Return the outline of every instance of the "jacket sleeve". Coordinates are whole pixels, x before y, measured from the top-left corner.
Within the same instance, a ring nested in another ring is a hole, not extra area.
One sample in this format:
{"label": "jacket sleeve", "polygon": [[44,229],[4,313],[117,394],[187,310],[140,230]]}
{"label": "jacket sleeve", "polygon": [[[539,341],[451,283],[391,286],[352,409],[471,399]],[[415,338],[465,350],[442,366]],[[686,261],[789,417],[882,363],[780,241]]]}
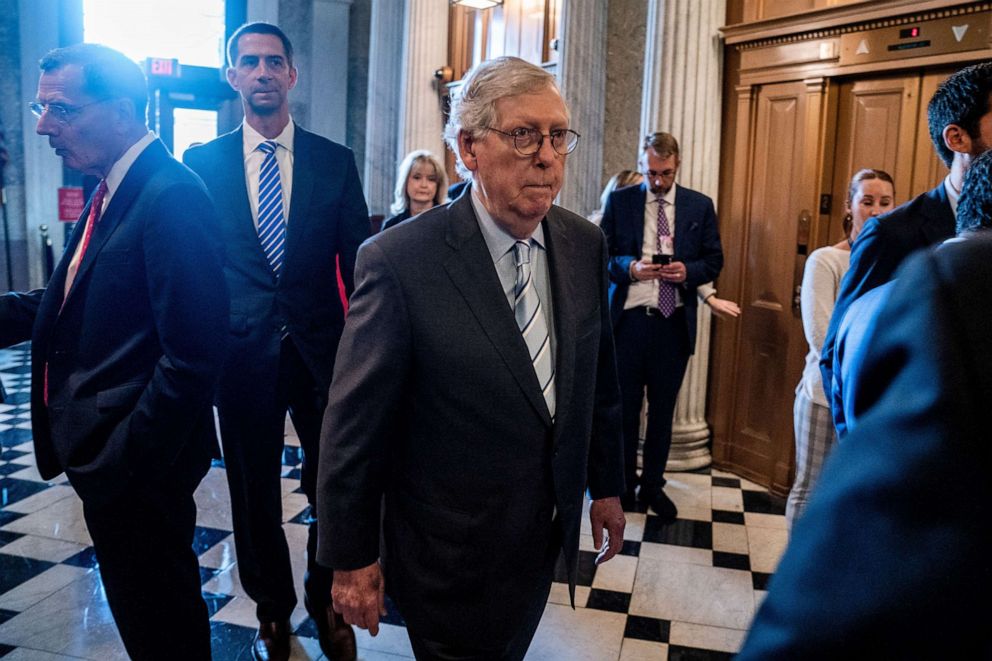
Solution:
{"label": "jacket sleeve", "polygon": [[0,347],[8,347],[31,339],[32,331],[38,308],[45,290],[38,289],[28,292],[11,292],[0,296]]}
{"label": "jacket sleeve", "polygon": [[390,438],[395,438],[393,424],[410,370],[411,342],[407,309],[400,284],[384,251],[373,241],[359,249],[355,271],[357,286],[350,303],[349,313],[338,348],[333,379],[321,434],[317,486],[319,532],[317,558],[320,564],[340,570],[352,570],[372,564],[379,556],[380,506],[385,489]]}
{"label": "jacket sleeve", "polygon": [[595,400],[592,424],[592,434],[588,467],[588,481],[590,497],[594,499],[621,495],[624,490],[624,477],[621,408],[621,401],[617,373],[612,326],[607,292],[609,280],[606,271],[607,252],[604,240],[602,251],[600,277],[600,345],[595,390]]}
{"label": "jacket sleeve", "polygon": [[338,210],[337,227],[338,235],[337,239],[339,267],[346,294],[350,297],[355,289],[355,265],[358,248],[370,235],[369,213],[353,156],[349,149],[346,166],[347,172]]}
{"label": "jacket sleeve", "polygon": [[[203,410],[212,402],[215,385],[225,358],[229,318],[229,298],[222,270],[222,250],[215,211],[205,191],[199,185],[177,184],[163,191],[144,213],[143,254],[154,325],[163,353],[134,409],[112,434],[107,444],[126,443],[128,464],[136,474],[154,475],[171,465],[184,446],[176,439],[188,438],[191,430],[202,423]],[[184,213],[174,213],[179,200]]]}
{"label": "jacket sleeve", "polygon": [[828,328],[820,352],[820,369],[826,396],[831,402],[831,390],[834,379],[833,367],[836,337],[843,318],[851,304],[866,292],[889,281],[905,256],[904,251],[894,244],[896,239],[876,217],[868,221],[852,247],[849,269],[842,280]]}

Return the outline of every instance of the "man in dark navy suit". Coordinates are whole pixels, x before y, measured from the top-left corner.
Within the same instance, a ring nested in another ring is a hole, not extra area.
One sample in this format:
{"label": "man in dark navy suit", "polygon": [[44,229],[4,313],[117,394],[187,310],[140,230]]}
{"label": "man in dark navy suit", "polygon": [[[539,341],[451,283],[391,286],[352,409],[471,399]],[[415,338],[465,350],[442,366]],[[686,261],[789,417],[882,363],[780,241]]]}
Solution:
{"label": "man in dark navy suit", "polygon": [[964,181],[958,213],[961,237],[910,258],[889,286],[892,290],[866,343],[854,408],[859,421],[830,458],[803,519],[798,522],[738,660],[877,658],[910,659],[988,659],[992,654],[987,624],[992,613],[987,597],[992,581],[987,549],[992,537],[992,487],[987,476],[992,457],[989,433],[992,422],[992,337],[989,332],[992,298],[992,152],[977,159]]}
{"label": "man in dark navy suit", "polygon": [[[231,294],[231,354],[222,376],[217,401],[232,507],[239,576],[248,595],[256,602],[259,630],[252,649],[257,660],[289,658],[289,618],[297,602],[287,541],[283,532],[281,476],[285,418],[288,409],[303,449],[302,486],[316,517],[314,490],[320,429],[338,343],[344,323],[344,310],[337,288],[337,263],[348,295],[352,294],[356,249],[369,234],[368,213],[351,150],[298,127],[289,115],[288,94],[298,80],[290,41],[276,25],[253,23],[240,27],[229,40],[227,79],[241,97],[246,120],[237,130],[186,152],[183,160],[203,178],[218,208],[227,251],[225,274]],[[354,659],[354,636],[349,626],[329,611],[332,571],[316,564],[316,524],[310,524],[304,602],[317,627],[322,651],[331,659]]]}
{"label": "man in dark navy suit", "polygon": [[119,52],[91,43],[51,51],[41,61],[42,72],[32,110],[39,118],[37,128],[68,167],[100,178],[100,183],[81,216],[46,289],[0,296],[0,347],[32,339],[31,427],[39,473],[48,480],[64,472],[82,500],[84,517],[94,547],[107,600],[129,656],[136,659],[210,659],[210,630],[193,543],[196,513],[193,494],[217,450],[211,402],[227,339],[228,298],[221,270],[222,252],[216,214],[201,180],[174,159],[146,125],[147,86],[140,68]]}
{"label": "man in dark navy suit", "polygon": [[715,279],[722,267],[723,259],[714,205],[708,196],[674,184],[680,164],[679,144],[671,134],[660,132],[645,136],[640,164],[645,180],[641,185],[617,190],[608,197],[601,226],[609,244],[610,306],[615,335],[619,379],[622,393],[626,491],[623,499],[625,508],[633,508],[640,418],[645,385],[647,389],[649,416],[645,438],[639,498],[665,520],[675,520],[678,510],[664,493],[664,471],[670,449],[674,409],[689,357],[694,351],[696,331],[697,286]]}
{"label": "man in dark navy suit", "polygon": [[956,207],[964,176],[973,159],[992,146],[992,62],[987,62],[964,68],[941,83],[928,104],[928,120],[930,135],[935,148],[950,172],[938,186],[891,211],[866,222],[851,251],[850,266],[842,281],[822,350],[820,363],[824,387],[829,401],[834,387],[833,366],[836,340],[841,323],[849,306],[864,293],[889,281],[903,260],[912,252],[938,243],[954,235]]}

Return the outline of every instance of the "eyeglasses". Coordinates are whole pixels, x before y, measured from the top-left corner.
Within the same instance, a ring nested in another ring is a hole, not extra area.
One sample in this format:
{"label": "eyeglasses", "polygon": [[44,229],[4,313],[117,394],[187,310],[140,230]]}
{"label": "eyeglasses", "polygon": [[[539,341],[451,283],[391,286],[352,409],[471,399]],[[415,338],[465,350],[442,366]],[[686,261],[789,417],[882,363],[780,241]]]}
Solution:
{"label": "eyeglasses", "polygon": [[27,103],[30,110],[39,119],[46,113],[57,122],[64,125],[68,125],[73,117],[79,114],[84,108],[110,100],[106,98],[78,106],[72,106],[56,103],[49,104],[36,101]]}
{"label": "eyeglasses", "polygon": [[515,149],[522,155],[533,155],[540,150],[546,137],[550,139],[552,148],[560,155],[566,155],[574,151],[581,136],[575,131],[568,129],[555,129],[546,134],[532,128],[517,128],[510,132],[505,132],[489,126],[488,129],[502,135],[513,139]]}

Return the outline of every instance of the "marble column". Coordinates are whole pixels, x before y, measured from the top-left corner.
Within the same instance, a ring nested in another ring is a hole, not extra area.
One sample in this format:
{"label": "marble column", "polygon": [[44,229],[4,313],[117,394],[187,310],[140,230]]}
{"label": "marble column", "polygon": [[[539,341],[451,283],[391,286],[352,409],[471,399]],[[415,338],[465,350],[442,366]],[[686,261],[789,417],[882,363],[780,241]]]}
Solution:
{"label": "marble column", "polygon": [[370,213],[388,215],[392,197],[399,145],[399,122],[402,66],[401,62],[405,15],[402,3],[380,1],[371,3],[370,34],[365,158],[363,180]]}
{"label": "marble column", "polygon": [[338,143],[344,143],[346,139],[349,40],[349,18],[352,0],[313,0],[310,33],[310,69],[307,73],[310,81],[310,106],[309,129]]}
{"label": "marble column", "polygon": [[[700,3],[695,0],[649,0],[646,43],[644,90],[641,119],[642,135],[657,130],[670,132],[680,141],[681,163],[678,184],[697,190],[716,200],[718,191],[721,99],[722,45],[718,30],[726,16],[726,0],[716,0]],[[710,433],[705,416],[711,314],[708,306],[700,304],[697,314],[697,333],[695,354],[690,360],[675,410],[672,445],[667,470],[690,470],[707,466],[711,461],[709,442]]]}
{"label": "marble column", "polygon": [[598,199],[601,185],[606,95],[606,59],[608,4],[599,0],[568,0],[562,4],[559,79],[564,98],[571,111],[571,127],[582,135],[578,147],[568,158],[564,184],[557,204],[586,217],[599,206]]}
{"label": "marble column", "polygon": [[442,138],[443,118],[439,96],[435,86],[434,72],[447,63],[449,0],[410,0],[407,5],[403,44],[400,117],[397,162],[414,149],[428,149],[443,162],[445,145]]}
{"label": "marble column", "polygon": [[[63,184],[63,167],[47,140],[35,134],[37,120],[28,109],[25,101],[35,97],[40,73],[38,62],[45,53],[58,46],[58,30],[52,29],[59,24],[59,4],[43,2],[19,2],[19,12],[0,12],[4,17],[11,17],[5,26],[5,36],[16,27],[18,38],[2,42],[4,65],[11,64],[10,73],[1,89],[4,102],[0,114],[0,119],[7,133],[8,148],[12,159],[4,171],[8,220],[10,224],[15,276],[14,288],[26,289],[40,287],[45,284],[40,225],[48,225],[56,256],[61,253],[63,226],[58,221],[57,188]],[[19,89],[16,83],[16,62],[19,58]],[[0,281],[6,287],[6,273],[0,271]]]}

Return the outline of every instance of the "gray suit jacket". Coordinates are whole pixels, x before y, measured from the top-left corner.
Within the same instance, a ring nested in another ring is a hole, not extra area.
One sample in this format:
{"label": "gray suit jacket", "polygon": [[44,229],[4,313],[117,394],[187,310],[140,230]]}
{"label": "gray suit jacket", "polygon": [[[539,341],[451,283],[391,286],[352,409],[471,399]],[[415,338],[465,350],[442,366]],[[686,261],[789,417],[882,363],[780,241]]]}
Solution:
{"label": "gray suit jacket", "polygon": [[385,495],[383,554],[387,589],[411,626],[426,637],[451,641],[504,640],[513,635],[524,605],[537,588],[548,553],[563,547],[570,580],[574,586],[583,492],[588,487],[594,499],[623,493],[620,405],[608,303],[605,238],[594,224],[554,206],[544,220],[557,347],[556,362],[557,415],[552,423],[524,343],[501,286],[467,194],[446,206],[438,207],[365,242],[358,254],[355,291],[339,350],[322,437],[318,484],[319,562],[342,570],[365,567],[380,557],[380,505]]}

